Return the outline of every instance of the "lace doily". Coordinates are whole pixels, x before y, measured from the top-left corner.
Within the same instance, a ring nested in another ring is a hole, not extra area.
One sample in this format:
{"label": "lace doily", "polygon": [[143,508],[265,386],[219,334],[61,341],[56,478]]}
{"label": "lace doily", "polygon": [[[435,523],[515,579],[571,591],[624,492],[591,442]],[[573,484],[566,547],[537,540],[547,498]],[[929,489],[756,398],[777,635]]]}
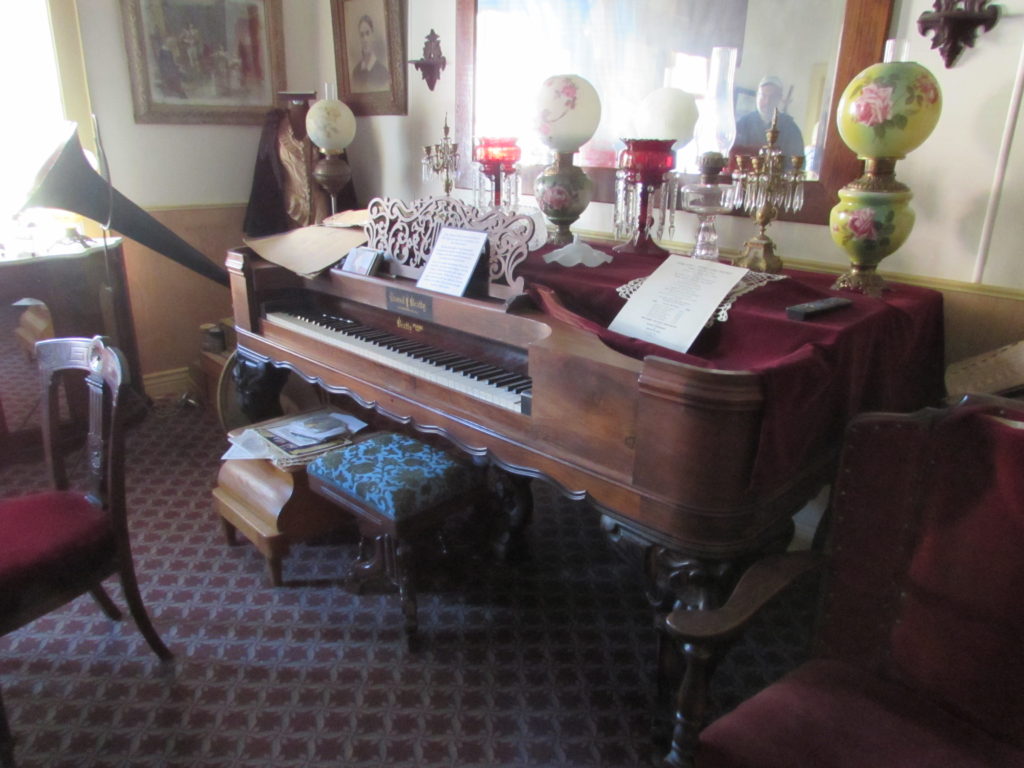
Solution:
{"label": "lace doily", "polygon": [[[704,327],[709,327],[716,321],[725,323],[728,319],[728,312],[738,298],[771,282],[785,279],[787,275],[773,274],[750,270],[742,277],[721,302]],[[632,280],[616,289],[617,294],[625,300],[631,298],[645,280],[645,276]]]}

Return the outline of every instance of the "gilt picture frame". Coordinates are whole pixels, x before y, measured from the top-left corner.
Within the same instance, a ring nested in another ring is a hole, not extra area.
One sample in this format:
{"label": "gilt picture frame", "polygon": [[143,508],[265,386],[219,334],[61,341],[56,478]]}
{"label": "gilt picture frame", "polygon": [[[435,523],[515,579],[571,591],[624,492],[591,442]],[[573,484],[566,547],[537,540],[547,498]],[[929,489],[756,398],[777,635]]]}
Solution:
{"label": "gilt picture frame", "polygon": [[331,5],[336,67],[339,99],[346,103],[356,115],[407,115],[406,40],[406,0],[331,0]]}
{"label": "gilt picture frame", "polygon": [[159,4],[145,0],[121,0],[121,9],[136,123],[198,124],[263,124],[269,110],[276,106],[278,92],[286,89],[281,0],[162,0]]}

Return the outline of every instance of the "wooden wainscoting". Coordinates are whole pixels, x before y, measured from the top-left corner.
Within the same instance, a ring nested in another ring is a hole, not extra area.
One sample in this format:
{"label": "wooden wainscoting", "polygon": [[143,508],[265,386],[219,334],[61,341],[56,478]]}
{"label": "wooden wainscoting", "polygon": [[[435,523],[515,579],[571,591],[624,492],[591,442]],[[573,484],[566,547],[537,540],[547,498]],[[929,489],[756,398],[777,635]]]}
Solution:
{"label": "wooden wainscoting", "polygon": [[[127,238],[124,247],[128,286],[141,361],[141,368],[149,389],[150,381],[160,394],[180,385],[182,393],[188,389],[188,369],[199,359],[201,335],[198,326],[231,316],[231,301],[228,289]],[[148,211],[153,217],[217,264],[223,264],[227,250],[241,244],[245,205],[163,209]]]}

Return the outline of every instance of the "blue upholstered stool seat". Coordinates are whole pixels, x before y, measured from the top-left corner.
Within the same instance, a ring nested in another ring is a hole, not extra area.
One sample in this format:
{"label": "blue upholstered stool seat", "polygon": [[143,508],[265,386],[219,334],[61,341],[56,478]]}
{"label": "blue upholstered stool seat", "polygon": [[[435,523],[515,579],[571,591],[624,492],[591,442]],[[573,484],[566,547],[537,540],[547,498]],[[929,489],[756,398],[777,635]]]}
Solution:
{"label": "blue upholstered stool seat", "polygon": [[453,458],[441,450],[402,434],[381,432],[358,438],[355,442],[322,455],[306,466],[310,490],[344,507],[356,517],[362,536],[359,555],[348,573],[348,585],[360,591],[368,584],[383,582],[397,586],[401,597],[406,636],[411,645],[417,628],[416,599],[412,575],[412,542],[437,535],[450,516],[462,507],[475,506],[485,497],[487,489],[484,470]]}
{"label": "blue upholstered stool seat", "polygon": [[370,437],[326,453],[308,465],[306,472],[346,495],[355,498],[372,507],[382,515],[396,521],[407,519],[454,497],[476,484],[475,469],[451,458],[445,452],[407,436],[395,433],[378,433]]}

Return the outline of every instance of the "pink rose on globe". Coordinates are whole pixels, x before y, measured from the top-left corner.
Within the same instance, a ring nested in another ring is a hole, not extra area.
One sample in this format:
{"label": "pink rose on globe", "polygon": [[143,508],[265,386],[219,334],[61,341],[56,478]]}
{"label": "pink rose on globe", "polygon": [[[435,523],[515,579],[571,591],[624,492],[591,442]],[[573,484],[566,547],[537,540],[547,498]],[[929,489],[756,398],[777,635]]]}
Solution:
{"label": "pink rose on globe", "polygon": [[858,122],[871,126],[883,123],[890,118],[892,110],[892,98],[893,88],[888,86],[882,86],[872,83],[863,88],[860,95],[854,104],[855,118]]}
{"label": "pink rose on globe", "polygon": [[929,104],[935,104],[938,100],[939,96],[936,82],[929,75],[920,75],[915,81],[914,85],[921,93],[923,97]]}
{"label": "pink rose on globe", "polygon": [[863,208],[855,211],[849,216],[849,228],[851,232],[856,239],[864,239],[873,236],[875,232],[874,219],[874,210],[870,208]]}
{"label": "pink rose on globe", "polygon": [[567,207],[571,202],[571,196],[569,192],[565,187],[556,185],[548,188],[544,191],[542,199],[544,206],[553,210],[560,210]]}

